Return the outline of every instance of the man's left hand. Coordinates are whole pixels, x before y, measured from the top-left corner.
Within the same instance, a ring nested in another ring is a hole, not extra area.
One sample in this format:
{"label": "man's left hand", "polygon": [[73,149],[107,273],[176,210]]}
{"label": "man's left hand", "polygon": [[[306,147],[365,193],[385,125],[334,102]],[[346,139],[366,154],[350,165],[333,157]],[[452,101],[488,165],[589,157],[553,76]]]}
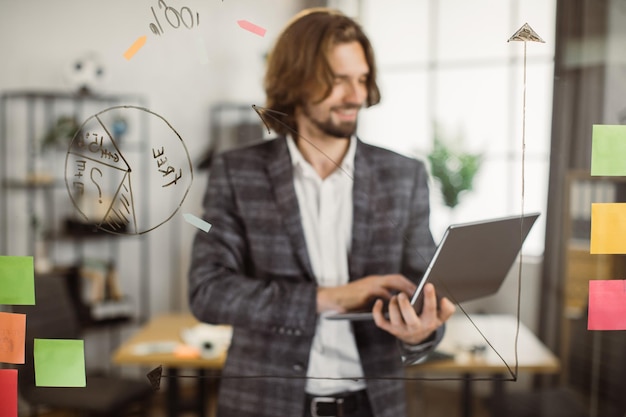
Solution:
{"label": "man's left hand", "polygon": [[418,344],[425,340],[453,314],[455,310],[454,304],[444,297],[440,300],[438,306],[435,289],[432,283],[427,283],[424,288],[424,300],[422,312],[418,315],[411,304],[407,295],[401,292],[390,299],[388,309],[389,319],[385,318],[383,312],[383,304],[382,300],[377,300],[372,310],[375,323],[380,328],[388,332],[404,342],[408,344]]}

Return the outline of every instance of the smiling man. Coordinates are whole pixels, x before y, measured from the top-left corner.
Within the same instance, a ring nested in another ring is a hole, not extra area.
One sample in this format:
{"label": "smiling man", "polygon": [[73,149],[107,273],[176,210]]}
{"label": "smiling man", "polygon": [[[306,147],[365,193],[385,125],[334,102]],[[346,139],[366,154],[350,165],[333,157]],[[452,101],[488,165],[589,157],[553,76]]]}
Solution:
{"label": "smiling man", "polygon": [[[268,107],[285,115],[265,119],[280,137],[221,155],[214,164],[204,202],[205,220],[212,224],[211,232],[196,235],[189,278],[190,308],[201,322],[231,324],[235,329],[223,373],[218,402],[218,417],[289,416],[399,417],[406,415],[402,366],[423,358],[442,339],[443,324],[455,310],[453,304],[443,297],[438,303],[433,285],[425,286],[424,308],[418,314],[408,301],[436,248],[430,232],[427,175],[423,163],[362,142],[355,136],[359,111],[380,101],[372,46],[357,22],[330,9],[312,9],[301,12],[284,29],[270,54],[265,81]],[[369,307],[375,320],[358,322],[327,319],[328,314]],[[388,301],[388,315],[383,314],[383,299]]]}

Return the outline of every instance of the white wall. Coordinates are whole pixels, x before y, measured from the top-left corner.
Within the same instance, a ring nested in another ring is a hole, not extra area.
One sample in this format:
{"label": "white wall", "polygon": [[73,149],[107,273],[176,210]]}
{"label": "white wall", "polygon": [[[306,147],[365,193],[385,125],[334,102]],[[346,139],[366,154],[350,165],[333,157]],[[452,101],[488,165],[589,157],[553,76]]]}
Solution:
{"label": "white wall", "polygon": [[[2,58],[0,69],[0,92],[18,89],[68,91],[70,86],[65,75],[75,59],[89,52],[97,52],[105,66],[105,78],[97,90],[105,94],[128,93],[146,96],[148,108],[162,116],[180,133],[189,151],[192,161],[196,162],[209,143],[209,109],[212,104],[221,101],[262,104],[264,95],[260,84],[264,71],[263,57],[286,21],[297,9],[299,2],[288,0],[167,1],[168,5],[179,9],[184,6],[199,14],[200,24],[192,29],[173,29],[167,23],[157,1],[121,1],[64,0],[60,1],[32,0],[18,1],[0,0],[0,51]],[[179,283],[184,281],[192,236],[196,230],[181,220],[180,212],[171,221],[150,233],[152,278],[151,305],[154,313],[185,306],[186,298]],[[195,181],[180,211],[199,214],[206,173],[195,171]],[[241,19],[246,19],[267,29],[264,38],[243,30],[235,23]],[[147,35],[147,42],[129,61],[122,55],[141,35]],[[148,26],[153,21],[151,6],[156,11],[165,32],[160,36],[153,35]],[[123,280],[134,279],[123,274],[124,265],[120,265]],[[153,203],[156,211],[160,202],[156,199]],[[136,287],[125,282],[129,291]]]}

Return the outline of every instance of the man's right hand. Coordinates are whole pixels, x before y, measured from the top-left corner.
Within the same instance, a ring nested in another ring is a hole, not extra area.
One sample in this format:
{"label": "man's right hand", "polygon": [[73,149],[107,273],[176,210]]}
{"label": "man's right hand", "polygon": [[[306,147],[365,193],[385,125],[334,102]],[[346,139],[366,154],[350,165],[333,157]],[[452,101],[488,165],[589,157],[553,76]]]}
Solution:
{"label": "man's right hand", "polygon": [[416,289],[416,285],[401,274],[391,274],[389,275],[373,275],[362,278],[337,287],[319,287],[317,291],[317,312],[333,311],[341,313],[365,307],[375,299],[383,299],[388,300],[395,294],[399,292],[404,292],[410,297]]}

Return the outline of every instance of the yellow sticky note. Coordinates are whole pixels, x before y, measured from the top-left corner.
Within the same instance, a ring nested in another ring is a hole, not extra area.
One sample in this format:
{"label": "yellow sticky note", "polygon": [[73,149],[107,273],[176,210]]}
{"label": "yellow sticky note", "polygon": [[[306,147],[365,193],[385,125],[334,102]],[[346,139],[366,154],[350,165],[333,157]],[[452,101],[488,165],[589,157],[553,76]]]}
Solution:
{"label": "yellow sticky note", "polygon": [[591,231],[590,254],[626,254],[626,203],[592,203],[591,222]]}

